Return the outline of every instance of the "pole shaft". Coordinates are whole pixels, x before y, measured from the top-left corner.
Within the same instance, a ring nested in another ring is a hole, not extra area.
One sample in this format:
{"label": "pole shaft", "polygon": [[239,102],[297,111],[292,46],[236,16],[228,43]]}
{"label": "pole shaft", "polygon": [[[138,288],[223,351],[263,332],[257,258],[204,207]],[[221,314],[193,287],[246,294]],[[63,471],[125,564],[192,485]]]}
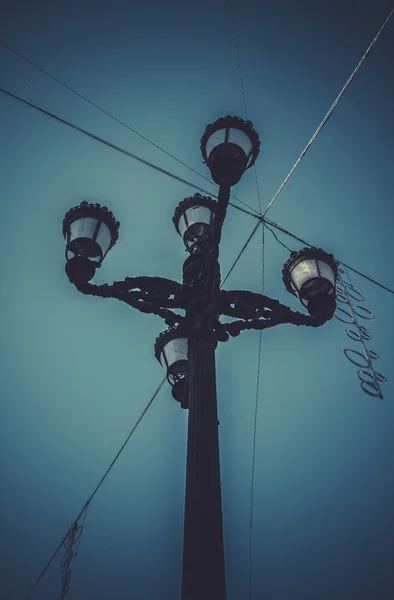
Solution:
{"label": "pole shaft", "polygon": [[[207,326],[194,328],[189,338],[188,347],[189,377],[189,411],[186,482],[183,563],[182,590],[182,600],[226,600],[226,592],[221,494],[215,363],[216,338]],[[201,315],[194,315],[194,322],[203,321]]]}

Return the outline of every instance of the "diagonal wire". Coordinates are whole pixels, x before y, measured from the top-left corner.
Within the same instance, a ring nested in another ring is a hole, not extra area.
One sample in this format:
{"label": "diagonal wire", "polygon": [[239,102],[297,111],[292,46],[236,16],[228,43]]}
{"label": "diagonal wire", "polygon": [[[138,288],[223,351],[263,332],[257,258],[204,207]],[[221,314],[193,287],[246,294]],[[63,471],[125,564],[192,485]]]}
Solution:
{"label": "diagonal wire", "polygon": [[[77,522],[87,508],[109,473],[122,452],[148,410],[158,394],[166,379],[166,377],[164,377],[152,396],[145,408],[138,419],[119,450],[91,495],[84,505],[76,519],[74,519],[73,523]],[[66,534],[62,540],[54,553],[37,579],[29,591],[24,600],[28,600],[36,587],[46,572],[67,539],[69,528]]]}
{"label": "diagonal wire", "polygon": [[255,234],[259,226],[261,225],[262,221],[259,220],[253,229],[251,233],[238,255],[227,274],[221,284],[220,288],[222,288],[225,283],[235,267],[243,253]]}
{"label": "diagonal wire", "polygon": [[[51,117],[58,121],[63,123],[80,132],[122,153],[170,177],[204,193],[217,198],[218,197],[201,187],[182,178],[136,155],[97,136],[50,112],[45,110],[30,102],[0,87],[1,92]],[[359,275],[389,292],[394,294],[394,291],[341,261],[343,265]],[[264,217],[264,221],[273,227],[283,232],[304,244],[310,246],[312,245]],[[234,208],[257,219],[256,231],[259,224],[263,219],[258,214],[250,212],[232,203],[228,203]],[[240,256],[235,260],[238,262]],[[231,274],[229,272],[225,279]],[[234,269],[235,263],[231,269]],[[255,230],[252,233],[254,236]]]}
{"label": "diagonal wire", "polygon": [[276,193],[270,202],[262,215],[264,217],[275,201],[302,160],[312,144],[332,114],[342,97],[349,87],[358,71],[369,54],[394,12],[393,8],[390,13],[362,57],[330,108],[317,129],[285,179]]}
{"label": "diagonal wire", "polygon": [[[380,283],[340,260],[337,259],[340,264],[347,268],[356,273],[367,280],[394,295],[394,290],[393,290],[386,286]],[[307,246],[313,246],[313,245],[285,229],[273,222],[264,218],[264,222],[268,224],[278,230],[284,233],[290,237],[298,241]]]}
{"label": "diagonal wire", "polygon": [[[152,168],[172,178],[198,190],[204,193],[217,198],[217,195],[166,170],[138,156],[128,151],[121,147],[114,144],[58,116],[53,113],[34,104],[24,99],[19,96],[8,91],[3,88],[0,88],[0,92],[1,92],[13,98],[66,125],[111,148]],[[255,210],[247,205],[242,201],[237,198],[235,199],[244,204],[255,213],[252,213],[235,205],[230,203],[231,206],[239,210],[256,218],[260,218]]]}
{"label": "diagonal wire", "polygon": [[[245,117],[245,120],[248,120],[248,115],[247,110],[245,88],[244,86],[243,75],[241,64],[239,47],[238,42],[238,37],[234,12],[233,6],[231,1],[229,1],[229,9],[231,13],[233,29],[234,40],[236,51],[240,84],[243,101]],[[254,164],[254,170],[256,182],[257,196],[258,197],[259,215],[262,215],[262,210],[260,193],[258,177],[257,173],[256,164]]]}
{"label": "diagonal wire", "polygon": [[[8,50],[13,53],[32,66],[43,73],[56,82],[98,110],[133,133],[176,161],[211,184],[216,186],[216,184],[209,179],[163,148],[139,132],[92,101],[41,67],[2,41],[0,41],[0,44]],[[254,209],[238,198],[232,195],[230,196],[248,208],[254,211]]]}
{"label": "diagonal wire", "polygon": [[81,529],[81,534],[79,537],[75,553],[75,558],[78,554],[79,548],[81,540],[82,534],[86,519],[87,512],[88,510],[88,506],[86,506],[84,513]]}

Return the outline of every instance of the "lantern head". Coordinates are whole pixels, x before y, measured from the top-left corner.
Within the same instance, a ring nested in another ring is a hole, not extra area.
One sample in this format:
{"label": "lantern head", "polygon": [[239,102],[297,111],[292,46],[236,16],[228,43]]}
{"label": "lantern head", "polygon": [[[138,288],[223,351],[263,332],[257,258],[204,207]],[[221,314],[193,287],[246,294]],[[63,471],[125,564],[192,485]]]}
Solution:
{"label": "lantern head", "polygon": [[156,358],[166,370],[167,374],[167,379],[172,387],[172,396],[181,404],[182,408],[188,408],[187,370],[188,362],[187,354],[188,346],[188,335],[186,330],[181,327],[174,327],[160,334],[156,340],[154,349]]}
{"label": "lantern head", "polygon": [[98,204],[90,204],[85,201],[78,206],[74,207],[67,212],[63,221],[63,234],[66,240],[66,257],[67,261],[66,272],[72,282],[78,279],[89,281],[94,275],[95,269],[100,266],[107,253],[117,241],[119,234],[119,224],[106,206],[102,207]]}
{"label": "lantern head", "polygon": [[212,223],[217,204],[217,202],[210,197],[196,193],[193,197],[189,197],[180,202],[176,209],[173,217],[173,221],[177,231],[181,236],[187,249],[192,254],[205,249],[205,246],[211,242]]}
{"label": "lantern head", "polygon": [[329,254],[321,249],[310,247],[297,252],[292,252],[290,258],[285,264],[282,272],[283,280],[288,291],[299,298],[302,304],[307,307],[309,313],[314,316],[328,320],[332,318],[336,308],[335,295],[335,285],[337,274],[337,264],[332,254]]}
{"label": "lantern head", "polygon": [[260,150],[260,142],[258,134],[254,129],[251,121],[245,121],[235,116],[225,116],[207,126],[201,140],[201,150],[204,161],[210,169],[212,178],[218,185],[225,185],[232,186],[239,182],[245,170],[254,164]]}

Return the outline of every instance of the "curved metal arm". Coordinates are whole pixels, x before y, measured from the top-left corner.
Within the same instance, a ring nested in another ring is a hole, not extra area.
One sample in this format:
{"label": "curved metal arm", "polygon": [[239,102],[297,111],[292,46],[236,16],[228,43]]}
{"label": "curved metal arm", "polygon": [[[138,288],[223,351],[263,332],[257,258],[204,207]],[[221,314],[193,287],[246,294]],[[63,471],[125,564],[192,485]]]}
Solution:
{"label": "curved metal arm", "polygon": [[282,304],[277,300],[268,297],[264,295],[246,291],[238,290],[231,291],[220,291],[218,295],[218,304],[220,312],[225,315],[241,317],[242,320],[221,324],[222,328],[231,336],[238,336],[242,330],[250,329],[263,330],[277,325],[289,323],[298,326],[307,326],[318,327],[324,324],[328,320],[325,318],[319,318],[294,311]]}
{"label": "curved metal arm", "polygon": [[131,306],[145,313],[157,315],[164,319],[166,324],[170,326],[183,322],[185,318],[164,307],[183,308],[176,300],[171,298],[180,287],[180,284],[174,281],[157,277],[137,277],[115,282],[111,285],[105,284],[101,285],[97,285],[85,282],[75,281],[73,283],[78,290],[87,295],[91,295],[106,298],[113,298],[126,303]]}

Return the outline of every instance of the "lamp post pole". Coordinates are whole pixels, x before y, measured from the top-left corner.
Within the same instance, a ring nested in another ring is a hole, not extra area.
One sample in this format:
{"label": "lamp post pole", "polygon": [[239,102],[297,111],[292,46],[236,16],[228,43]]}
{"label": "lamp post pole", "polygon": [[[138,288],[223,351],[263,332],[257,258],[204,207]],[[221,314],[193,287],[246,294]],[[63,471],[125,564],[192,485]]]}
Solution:
{"label": "lamp post pole", "polygon": [[230,194],[230,186],[220,186],[219,197],[212,230],[213,237],[212,244],[205,253],[205,265],[200,286],[205,292],[204,296],[194,297],[186,311],[186,316],[189,320],[188,354],[189,404],[184,531],[182,589],[182,600],[197,600],[212,598],[216,600],[226,600],[226,590],[222,510],[219,445],[215,356],[217,340],[214,330],[214,324],[217,319],[214,297],[219,288],[218,244]]}
{"label": "lamp post pole", "polygon": [[[332,318],[335,310],[335,284],[337,276],[337,265],[333,256],[317,248],[308,248],[292,253],[282,272],[286,290],[299,298],[310,314],[299,313],[264,295],[242,290],[220,290],[219,243],[232,187],[240,180],[245,170],[253,165],[259,153],[260,140],[251,122],[227,115],[207,127],[201,141],[202,155],[211,172],[212,178],[219,186],[218,201],[197,194],[183,200],[175,210],[173,221],[190,254],[183,266],[183,284],[160,277],[127,277],[110,285],[97,285],[89,283],[108,252],[116,243],[119,233],[119,224],[107,207],[84,202],[68,211],[63,221],[63,232],[66,242],[66,272],[70,280],[80,292],[88,295],[117,299],[144,313],[159,315],[170,329],[160,334],[155,343],[155,355],[167,372],[167,378],[172,387],[173,397],[189,410],[187,451],[182,586],[182,600],[226,600],[226,589],[220,471],[215,356],[217,341],[224,342],[248,329],[261,330],[288,323],[298,326],[319,327]],[[220,322],[221,315],[239,319],[231,322]],[[185,311],[185,316],[172,311],[176,308]]]}

